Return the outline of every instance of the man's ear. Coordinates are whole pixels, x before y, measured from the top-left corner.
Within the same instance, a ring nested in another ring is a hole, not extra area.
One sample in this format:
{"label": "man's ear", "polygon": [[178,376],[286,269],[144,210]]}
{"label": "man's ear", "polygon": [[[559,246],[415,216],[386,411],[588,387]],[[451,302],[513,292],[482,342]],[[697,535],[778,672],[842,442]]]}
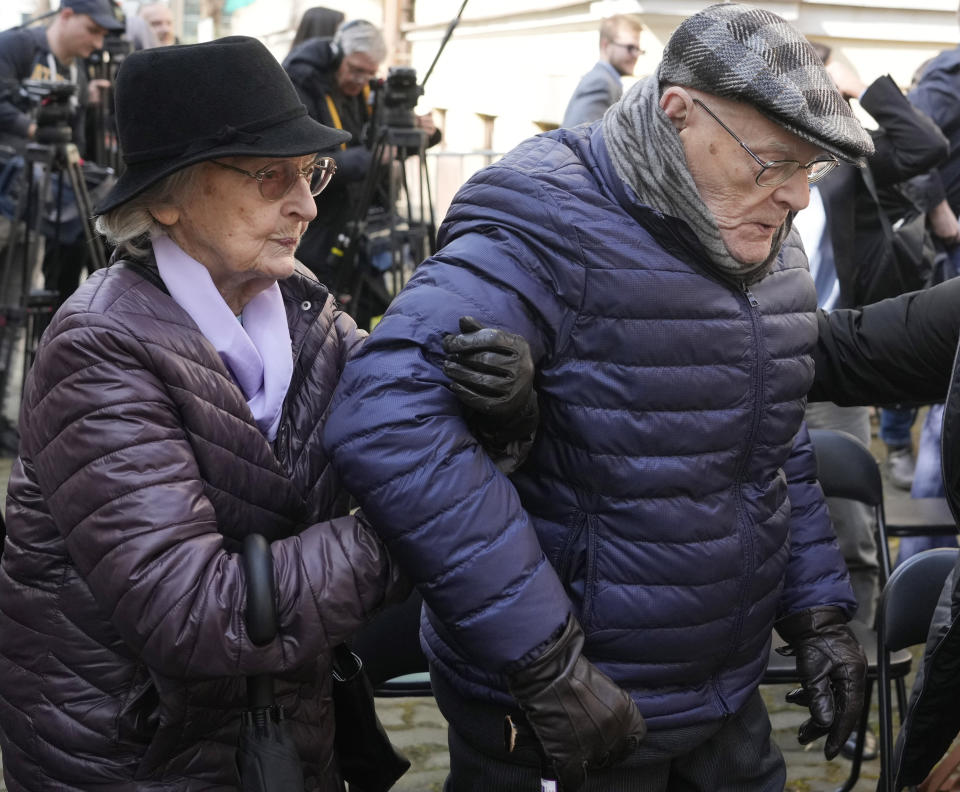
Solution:
{"label": "man's ear", "polygon": [[693,108],[693,98],[684,88],[677,86],[669,86],[662,94],[659,104],[661,108],[673,124],[678,133],[687,126],[689,116]]}

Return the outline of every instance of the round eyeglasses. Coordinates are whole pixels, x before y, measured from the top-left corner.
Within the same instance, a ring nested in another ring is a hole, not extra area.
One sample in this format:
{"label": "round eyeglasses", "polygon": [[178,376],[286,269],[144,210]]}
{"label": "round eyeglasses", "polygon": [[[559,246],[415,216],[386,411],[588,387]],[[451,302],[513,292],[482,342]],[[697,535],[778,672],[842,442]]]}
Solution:
{"label": "round eyeglasses", "polygon": [[762,167],[755,180],[757,186],[768,187],[774,187],[784,183],[800,169],[806,170],[807,183],[813,183],[821,179],[839,164],[838,160],[830,155],[824,155],[805,164],[792,160],[776,160],[766,162],[762,160],[712,111],[699,99],[693,98],[693,102],[704,109],[720,126],[732,136],[747,153],[751,157]]}
{"label": "round eyeglasses", "polygon": [[280,160],[272,162],[255,172],[251,172],[216,160],[210,160],[213,164],[240,173],[257,180],[260,194],[267,201],[277,201],[287,195],[296,183],[298,177],[304,178],[307,182],[312,196],[317,196],[326,188],[338,168],[332,157],[321,157],[303,169],[289,160]]}

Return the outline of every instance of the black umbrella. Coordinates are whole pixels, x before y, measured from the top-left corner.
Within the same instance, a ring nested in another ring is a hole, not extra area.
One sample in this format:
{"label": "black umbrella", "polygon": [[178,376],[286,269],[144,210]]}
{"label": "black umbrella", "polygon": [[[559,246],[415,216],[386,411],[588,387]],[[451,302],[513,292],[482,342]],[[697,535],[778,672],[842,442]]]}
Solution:
{"label": "black umbrella", "polygon": [[[285,721],[283,707],[275,704],[272,675],[250,676],[247,681],[248,708],[243,714],[236,759],[241,779],[241,792],[303,792],[304,785],[301,761]],[[247,581],[247,606],[245,617],[249,636],[254,644],[263,645],[272,641],[278,631],[274,600],[273,564],[268,542],[260,534],[249,534],[244,541],[244,564]]]}

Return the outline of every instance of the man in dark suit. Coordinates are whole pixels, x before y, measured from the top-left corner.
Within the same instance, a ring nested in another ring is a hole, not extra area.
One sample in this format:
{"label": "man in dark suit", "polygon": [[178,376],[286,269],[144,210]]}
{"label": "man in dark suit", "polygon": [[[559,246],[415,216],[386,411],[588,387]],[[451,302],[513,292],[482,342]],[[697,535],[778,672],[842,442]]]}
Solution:
{"label": "man in dark suit", "polygon": [[600,41],[599,60],[591,70],[582,77],[569,102],[561,126],[570,127],[599,119],[608,107],[620,99],[622,92],[621,76],[632,75],[638,58],[642,51],[638,43],[643,26],[633,18],[623,15],[616,15],[603,20],[600,30]]}

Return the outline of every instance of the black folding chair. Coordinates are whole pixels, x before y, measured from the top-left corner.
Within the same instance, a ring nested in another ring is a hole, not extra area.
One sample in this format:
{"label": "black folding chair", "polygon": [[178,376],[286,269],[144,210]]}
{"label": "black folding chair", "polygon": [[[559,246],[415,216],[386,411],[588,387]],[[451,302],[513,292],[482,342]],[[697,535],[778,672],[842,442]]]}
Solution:
{"label": "black folding chair", "polygon": [[[893,726],[889,684],[894,677],[892,656],[912,646],[925,643],[930,625],[945,581],[956,562],[958,549],[939,548],[918,553],[903,562],[893,571],[882,592],[878,608],[877,641],[881,650],[878,655],[878,690],[881,748],[881,792],[891,792],[895,789],[893,769]],[[901,724],[905,714],[901,709]]]}
{"label": "black folding chair", "polygon": [[[873,509],[876,522],[876,540],[880,555],[881,583],[890,576],[890,561],[885,522],[882,479],[879,466],[869,449],[857,438],[845,432],[823,429],[810,430],[816,458],[818,478],[826,496],[851,499],[868,505]],[[856,746],[848,778],[836,792],[849,792],[858,780],[863,759],[863,748],[868,722],[873,684],[879,678],[878,636],[874,629],[855,621],[850,626],[865,652],[868,664],[864,706],[858,726]],[[781,644],[775,634],[766,672],[762,684],[800,684],[794,657],[784,657],[774,650]],[[898,701],[902,719],[906,700],[904,679],[910,671],[912,657],[908,651],[896,651],[888,658],[886,680],[896,680],[898,687]]]}

